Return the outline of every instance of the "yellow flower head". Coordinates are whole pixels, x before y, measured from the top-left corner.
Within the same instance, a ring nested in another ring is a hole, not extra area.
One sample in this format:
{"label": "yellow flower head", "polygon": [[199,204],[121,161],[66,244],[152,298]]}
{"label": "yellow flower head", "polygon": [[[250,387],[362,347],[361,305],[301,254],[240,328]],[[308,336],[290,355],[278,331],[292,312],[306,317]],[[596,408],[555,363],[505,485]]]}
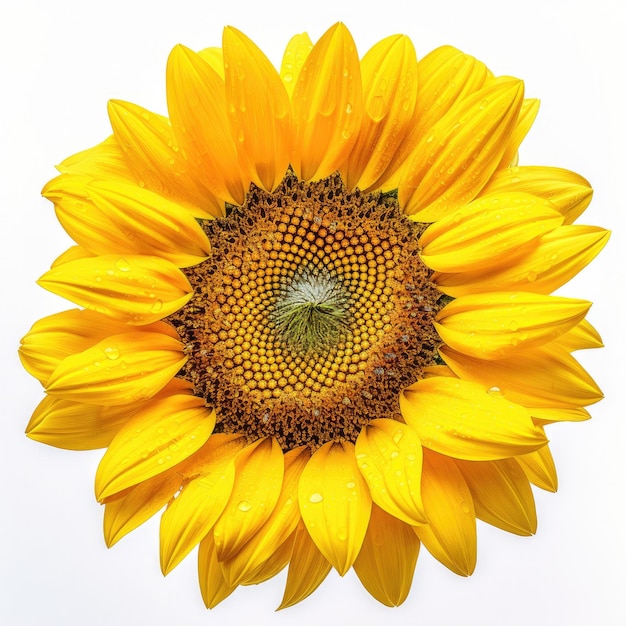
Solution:
{"label": "yellow flower head", "polygon": [[113,136],[63,162],[42,193],[53,202],[60,223],[77,244],[59,257],[38,283],[81,306],[37,321],[19,348],[23,365],[47,391],[26,429],[32,439],[67,449],[107,448],[96,474],[96,496],[105,506],[105,537],[109,546],[161,510],[161,568],[166,574],[199,544],[199,579],[205,605],[213,608],[239,585],[261,583],[289,565],[282,608],[311,595],[333,567],[343,576],[352,566],[365,587],[381,603],[397,606],[406,599],[421,544],[448,568],[461,575],[471,575],[476,562],[476,518],[518,535],[532,535],[537,524],[531,484],[554,491],[557,479],[543,426],[589,418],[584,407],[599,400],[602,392],[570,353],[602,344],[586,317],[590,302],[549,295],[588,264],[608,240],[607,230],[574,224],[593,194],[583,177],[556,167],[517,166],[517,150],[539,110],[519,79],[494,76],[483,63],[447,45],[417,60],[411,40],[398,34],[379,41],[360,59],[348,28],[337,23],[314,46],[306,34],[290,40],[279,72],[250,39],[234,28],[225,28],[222,47],[194,52],[179,44],[171,53],[166,69],[168,118],[121,100],[108,104]]}

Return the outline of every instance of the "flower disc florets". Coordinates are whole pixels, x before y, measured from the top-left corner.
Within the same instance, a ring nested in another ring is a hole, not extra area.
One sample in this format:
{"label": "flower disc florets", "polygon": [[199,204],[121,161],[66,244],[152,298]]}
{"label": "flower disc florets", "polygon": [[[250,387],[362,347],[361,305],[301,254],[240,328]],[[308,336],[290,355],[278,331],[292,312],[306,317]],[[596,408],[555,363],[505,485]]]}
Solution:
{"label": "flower disc florets", "polygon": [[226,218],[206,221],[203,226],[212,244],[212,257],[203,264],[184,270],[195,291],[190,303],[170,318],[188,347],[190,357],[183,374],[217,412],[217,429],[226,432],[245,432],[253,440],[266,435],[274,436],[285,450],[302,444],[315,448],[330,440],[355,441],[362,427],[374,418],[396,416],[399,420],[398,394],[401,389],[420,377],[423,368],[433,364],[439,340],[432,325],[443,295],[430,284],[430,271],[419,261],[417,240],[424,228],[402,215],[393,196],[346,191],[339,174],[314,183],[302,183],[291,172],[272,194],[253,187],[242,208],[233,207]]}

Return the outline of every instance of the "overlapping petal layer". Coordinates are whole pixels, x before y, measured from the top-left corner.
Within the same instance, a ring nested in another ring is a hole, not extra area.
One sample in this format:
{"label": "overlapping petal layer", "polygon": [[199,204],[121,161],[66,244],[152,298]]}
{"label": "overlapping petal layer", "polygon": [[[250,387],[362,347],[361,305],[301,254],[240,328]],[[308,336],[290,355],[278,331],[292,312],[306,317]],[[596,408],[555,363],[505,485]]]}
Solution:
{"label": "overlapping petal layer", "polygon": [[403,417],[419,436],[424,447],[451,457],[470,460],[495,460],[526,453],[537,449],[546,443],[545,434],[534,425],[527,409],[500,396],[500,391],[490,393],[491,387],[463,380],[446,377],[435,377],[422,380],[407,388],[400,396],[400,407]]}
{"label": "overlapping petal layer", "polygon": [[309,533],[322,553],[342,576],[346,573],[358,555],[367,529],[371,507],[371,499],[367,485],[358,469],[353,444],[329,442],[317,450],[305,468],[300,479],[298,497],[302,518]]}
{"label": "overlapping petal layer", "polygon": [[108,255],[70,261],[52,268],[37,281],[44,288],[87,308],[134,325],[148,324],[165,317],[182,307],[191,298],[191,286],[182,272],[169,261],[158,257],[139,255]]}

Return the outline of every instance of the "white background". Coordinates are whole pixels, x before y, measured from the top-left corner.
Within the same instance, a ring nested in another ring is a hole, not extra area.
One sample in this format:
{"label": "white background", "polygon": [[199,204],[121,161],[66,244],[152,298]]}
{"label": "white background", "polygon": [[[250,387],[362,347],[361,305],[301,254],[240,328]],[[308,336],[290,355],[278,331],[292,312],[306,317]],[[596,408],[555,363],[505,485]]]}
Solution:
{"label": "white background", "polygon": [[[625,515],[624,339],[619,327],[625,321],[625,195],[624,114],[625,11],[622,2],[561,0],[420,2],[315,0],[297,2],[236,0],[180,2],[113,0],[105,2],[17,0],[0,10],[1,110],[0,140],[2,292],[2,406],[0,422],[0,477],[3,497],[0,513],[0,622],[9,626],[49,624],[137,625],[325,624],[513,625],[616,625],[626,623],[624,603]],[[98,142],[110,133],[105,109],[107,98],[124,98],[165,114],[164,69],[169,49],[179,41],[194,49],[220,44],[222,27],[230,23],[250,35],[277,65],[290,35],[307,30],[314,40],[338,19],[348,24],[362,55],[377,39],[401,31],[411,36],[420,57],[438,45],[450,43],[486,62],[494,72],[524,78],[527,96],[542,98],[541,114],[521,150],[521,163],[562,166],[584,174],[597,190],[593,203],[580,222],[603,225],[615,231],[608,247],[595,263],[562,290],[564,294],[595,301],[589,318],[602,332],[607,348],[581,357],[608,397],[592,409],[593,421],[558,425],[548,430],[561,481],[557,495],[536,492],[540,528],[533,538],[519,538],[480,524],[478,568],[469,580],[455,576],[422,551],[409,600],[399,609],[386,609],[368,596],[351,572],[342,580],[333,573],[311,599],[287,611],[273,613],[280,601],[284,576],[258,587],[241,589],[208,615],[197,590],[195,557],[191,556],[165,580],[158,568],[158,525],[155,518],[108,551],[101,536],[102,510],[93,497],[93,477],[101,452],[71,453],[27,441],[22,432],[41,395],[40,386],[21,369],[15,352],[19,339],[37,318],[70,307],[33,283],[69,243],[39,190],[55,173],[52,166],[71,154]]]}

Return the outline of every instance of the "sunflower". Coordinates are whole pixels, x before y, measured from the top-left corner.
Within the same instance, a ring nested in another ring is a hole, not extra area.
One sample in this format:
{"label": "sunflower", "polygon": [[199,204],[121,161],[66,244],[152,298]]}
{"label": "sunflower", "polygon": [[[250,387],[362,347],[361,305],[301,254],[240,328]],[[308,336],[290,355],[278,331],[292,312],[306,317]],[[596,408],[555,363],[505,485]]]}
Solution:
{"label": "sunflower", "polygon": [[550,295],[591,261],[608,240],[602,228],[572,224],[590,203],[592,189],[580,175],[554,167],[517,166],[517,152],[538,111],[538,100],[525,98],[521,80],[494,76],[483,63],[447,45],[418,60],[409,38],[399,35],[380,40],[360,59],[347,27],[336,23],[313,45],[306,33],[291,38],[278,72],[258,47],[236,28],[225,28],[222,47],[194,52],[180,44],[170,53],[166,73],[168,118],[122,100],[109,103],[112,137],[64,161],[43,191],[75,245],[61,255],[39,281],[40,285],[80,306],[36,321],[19,348],[24,368],[41,382],[46,393],[26,429],[30,438],[69,450],[107,448],[96,474],[96,497],[105,504],[104,533],[109,547],[161,510],[160,559],[165,575],[198,545],[199,582],[205,605],[214,607],[240,585],[258,584],[288,567],[281,609],[305,599],[334,567],[341,576],[352,567],[367,590],[384,605],[399,605],[407,597],[421,544],[455,574],[470,575],[476,564],[476,519],[521,536],[536,532],[536,515],[531,485],[554,492],[558,483],[544,428],[551,423],[588,419],[586,407],[602,398],[599,388],[570,353],[602,344],[586,316],[590,302]]}

